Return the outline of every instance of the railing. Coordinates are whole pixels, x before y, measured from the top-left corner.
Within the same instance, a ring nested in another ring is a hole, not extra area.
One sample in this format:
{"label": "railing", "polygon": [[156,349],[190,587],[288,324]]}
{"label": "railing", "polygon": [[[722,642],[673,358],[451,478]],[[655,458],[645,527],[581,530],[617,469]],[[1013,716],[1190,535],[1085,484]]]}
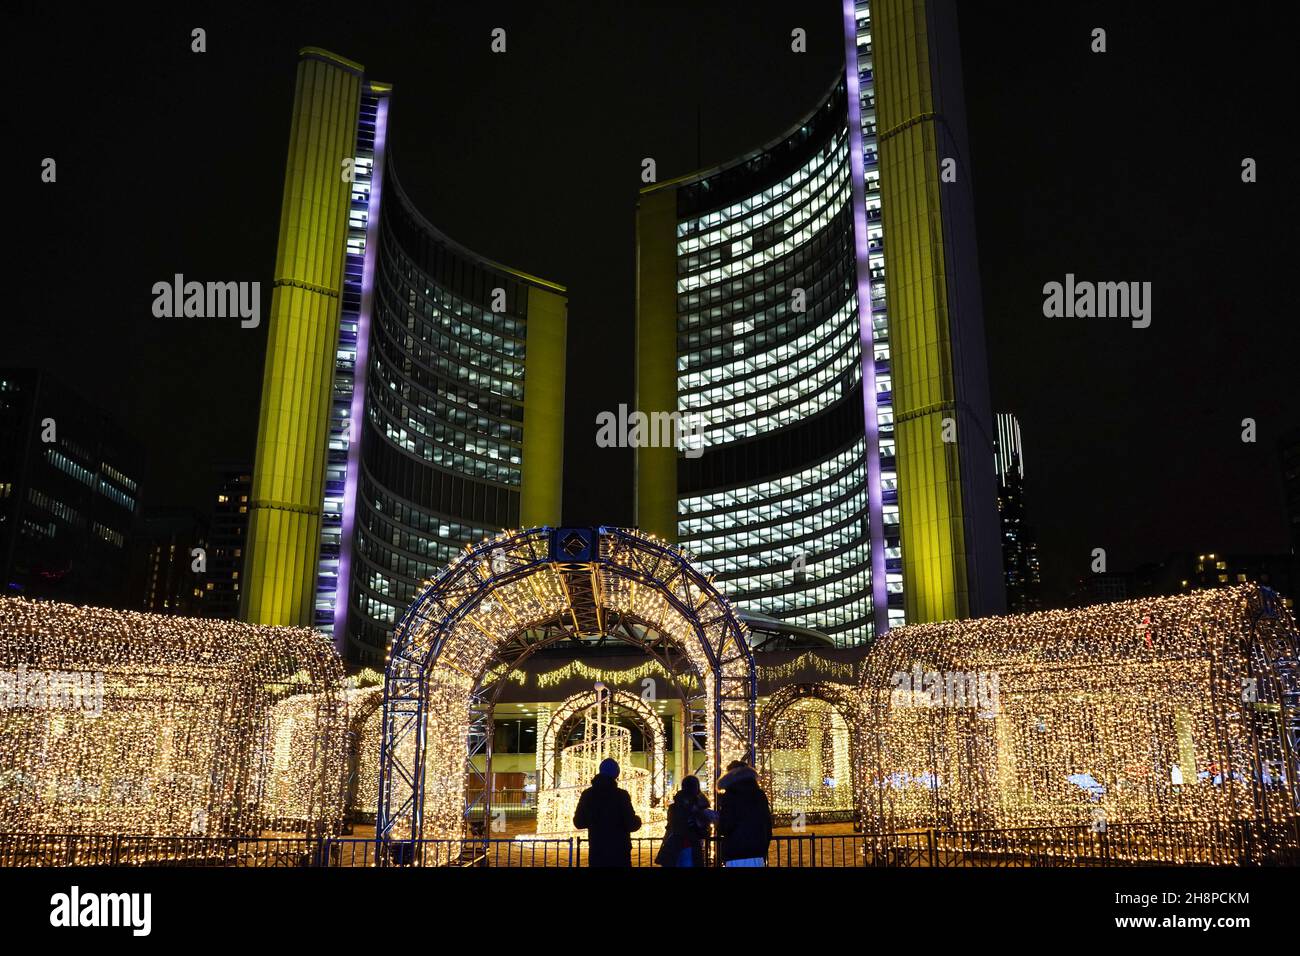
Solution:
{"label": "railing", "polygon": [[[781,868],[928,867],[945,868],[1002,867],[1102,867],[1160,865],[1300,865],[1300,821],[1292,820],[1269,826],[1249,822],[1216,824],[1184,822],[1113,824],[1103,829],[1086,826],[974,830],[934,829],[878,834],[783,834],[772,837],[766,865]],[[114,835],[50,835],[0,834],[0,867],[131,866],[297,868],[342,867],[488,867],[570,868],[588,865],[588,839],[482,838],[406,841],[354,837],[314,838],[293,837],[227,838]],[[634,837],[630,860],[634,867],[654,867],[662,837]],[[704,841],[704,867],[721,865],[717,838]]]}

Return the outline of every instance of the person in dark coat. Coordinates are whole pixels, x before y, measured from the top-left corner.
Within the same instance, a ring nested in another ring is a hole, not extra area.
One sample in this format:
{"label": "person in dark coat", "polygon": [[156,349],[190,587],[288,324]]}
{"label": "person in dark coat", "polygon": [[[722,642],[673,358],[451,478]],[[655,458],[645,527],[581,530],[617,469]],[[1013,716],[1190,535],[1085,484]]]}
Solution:
{"label": "person in dark coat", "polygon": [[718,827],[723,865],[729,867],[765,867],[772,832],[770,806],[766,796],[760,787],[754,770],[742,761],[732,761],[717,785],[724,791],[719,797],[719,820]]}
{"label": "person in dark coat", "polygon": [[620,768],[616,761],[607,757],[600,765],[598,774],[593,778],[592,783],[580,796],[573,820],[575,828],[588,830],[589,840],[588,865],[592,867],[631,867],[631,834],[640,828],[641,820],[634,810],[629,794],[616,785]]}
{"label": "person in dark coat", "polygon": [[669,808],[667,826],[657,861],[663,867],[699,867],[704,865],[703,844],[709,834],[711,825],[717,820],[717,814],[711,809],[707,797],[703,796],[698,778],[694,776],[685,776],[681,783],[681,787]]}

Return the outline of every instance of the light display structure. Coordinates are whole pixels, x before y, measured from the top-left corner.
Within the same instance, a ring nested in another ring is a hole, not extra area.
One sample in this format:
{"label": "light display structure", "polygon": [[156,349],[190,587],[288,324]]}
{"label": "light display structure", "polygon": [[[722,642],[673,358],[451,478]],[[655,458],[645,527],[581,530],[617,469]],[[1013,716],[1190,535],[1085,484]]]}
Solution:
{"label": "light display structure", "polygon": [[557,529],[543,527],[498,535],[469,548],[424,589],[400,623],[387,661],[377,839],[461,838],[465,828],[464,793],[469,753],[475,749],[471,729],[492,708],[481,687],[485,673],[503,660],[517,662],[537,648],[567,636],[605,635],[619,623],[651,653],[669,644],[677,648],[701,678],[702,720],[709,745],[705,771],[707,781],[731,759],[753,759],[755,673],[745,628],[729,603],[683,553],[658,539],[627,528]]}
{"label": "light display structure", "polygon": [[[622,770],[618,784],[632,795],[633,804],[644,824],[664,820],[663,800],[666,784],[665,739],[662,721],[641,697],[624,691],[611,691],[599,684],[596,689],[571,696],[559,705],[544,728],[537,756],[538,786],[538,812],[536,832],[542,834],[569,832],[578,796],[598,770],[600,760],[609,755],[618,761]],[[630,731],[616,726],[610,733],[596,733],[596,758],[584,760],[582,753],[564,745],[579,721],[584,722],[583,745],[592,739],[591,727],[612,721],[614,708],[620,708],[629,714],[642,732],[649,768],[635,768],[630,762]],[[600,747],[601,740],[615,736],[629,738],[627,747]]]}
{"label": "light display structure", "polygon": [[337,832],[342,806],[342,748],[345,714],[342,664],[327,640],[309,629],[265,627],[5,598],[0,600],[0,729],[4,760],[0,773],[0,833],[225,836],[289,832],[324,835]]}
{"label": "light display structure", "polygon": [[[1098,834],[1118,828],[1177,830],[1189,845],[1210,848],[1239,847],[1253,859],[1267,859],[1271,849],[1294,853],[1300,772],[1300,677],[1294,620],[1271,591],[1250,585],[1183,596],[1116,603],[1082,609],[909,626],[882,636],[867,657],[862,680],[863,720],[858,732],[864,750],[860,796],[863,829],[879,835],[924,828],[946,833],[1089,827]],[[979,707],[953,699],[953,690],[970,689],[974,680],[996,689]],[[1153,843],[1132,851],[1156,860],[1169,850]]]}
{"label": "light display structure", "polygon": [[348,769],[344,819],[372,823],[378,799],[379,761],[382,733],[382,711],[383,687],[365,687],[348,689],[348,730],[347,741]]}
{"label": "light display structure", "polygon": [[759,715],[757,739],[758,773],[771,802],[774,816],[813,819],[819,815],[852,814],[856,807],[858,769],[861,761],[860,739],[856,731],[861,722],[860,696],[854,686],[830,682],[785,684],[768,698]]}

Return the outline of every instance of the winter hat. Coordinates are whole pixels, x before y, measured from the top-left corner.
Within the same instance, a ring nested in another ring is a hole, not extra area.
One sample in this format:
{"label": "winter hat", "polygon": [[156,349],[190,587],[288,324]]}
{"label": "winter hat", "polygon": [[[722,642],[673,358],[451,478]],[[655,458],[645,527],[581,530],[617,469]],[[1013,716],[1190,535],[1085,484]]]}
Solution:
{"label": "winter hat", "polygon": [[617,762],[612,758],[606,758],[599,764],[599,774],[613,778],[617,778],[620,772],[620,768]]}

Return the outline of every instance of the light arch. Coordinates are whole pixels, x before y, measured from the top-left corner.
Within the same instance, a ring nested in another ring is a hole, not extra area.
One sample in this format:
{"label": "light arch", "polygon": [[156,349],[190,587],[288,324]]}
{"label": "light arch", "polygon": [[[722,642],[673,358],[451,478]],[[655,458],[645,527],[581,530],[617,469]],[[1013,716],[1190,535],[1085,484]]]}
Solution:
{"label": "light arch", "polygon": [[[538,789],[556,786],[555,767],[560,748],[567,735],[566,730],[582,717],[585,710],[597,703],[598,693],[594,689],[575,694],[564,700],[550,716],[538,742]],[[611,704],[633,713],[641,726],[647,743],[646,753],[650,754],[651,792],[654,805],[662,801],[666,787],[665,735],[662,719],[643,698],[627,691],[612,690]]]}
{"label": "light arch", "polygon": [[703,680],[708,780],[712,783],[718,769],[731,759],[752,759],[754,748],[756,675],[745,627],[728,601],[686,555],[661,540],[627,528],[538,528],[501,534],[468,548],[423,589],[398,626],[386,666],[377,839],[459,838],[464,828],[464,766],[479,684],[508,647],[532,640],[536,646],[569,636],[579,638],[606,634],[615,621],[645,628],[643,646],[652,653],[666,643],[676,645]]}
{"label": "light arch", "polygon": [[777,726],[782,717],[793,705],[806,700],[818,700],[830,705],[847,724],[849,748],[848,761],[852,778],[847,782],[851,789],[854,822],[859,821],[861,799],[859,777],[863,750],[860,729],[862,721],[861,695],[855,687],[828,681],[812,681],[783,685],[767,699],[758,717],[756,740],[757,769],[764,787],[770,795],[774,793],[771,755]]}

